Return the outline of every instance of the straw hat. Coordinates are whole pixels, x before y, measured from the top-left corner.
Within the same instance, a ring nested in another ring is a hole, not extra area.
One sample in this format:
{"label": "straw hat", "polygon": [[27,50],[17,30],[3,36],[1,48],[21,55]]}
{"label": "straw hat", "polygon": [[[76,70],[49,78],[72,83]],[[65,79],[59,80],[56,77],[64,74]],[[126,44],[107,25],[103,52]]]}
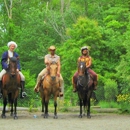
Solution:
{"label": "straw hat", "polygon": [[56,47],[55,46],[51,46],[47,49],[50,50],[56,50]]}

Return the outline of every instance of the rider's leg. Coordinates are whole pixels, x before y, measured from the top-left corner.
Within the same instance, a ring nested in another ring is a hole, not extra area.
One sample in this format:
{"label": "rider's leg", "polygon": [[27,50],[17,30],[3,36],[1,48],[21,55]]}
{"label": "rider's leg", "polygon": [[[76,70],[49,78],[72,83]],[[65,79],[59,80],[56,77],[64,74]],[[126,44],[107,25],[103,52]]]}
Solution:
{"label": "rider's leg", "polygon": [[98,84],[97,79],[97,74],[91,69],[87,70],[90,72],[88,73],[91,73],[93,77],[94,83],[94,90],[97,90],[97,82]]}
{"label": "rider's leg", "polygon": [[47,73],[47,69],[45,67],[38,75],[36,84],[34,88],[35,93],[36,92],[39,92],[39,89],[40,85],[39,87],[40,81],[41,81],[43,76]]}
{"label": "rider's leg", "polygon": [[64,81],[62,75],[60,73],[60,91],[61,89],[60,96],[62,97],[63,96],[64,86]]}
{"label": "rider's leg", "polygon": [[0,81],[0,98],[2,98],[2,89],[1,91],[2,87],[2,81]]}
{"label": "rider's leg", "polygon": [[77,79],[78,73],[79,72],[75,72],[74,76],[72,78],[73,92],[76,92],[77,91],[76,86]]}
{"label": "rider's leg", "polygon": [[19,72],[21,79],[21,93],[20,97],[23,98],[27,96],[27,93],[24,91],[25,87],[25,78],[21,71],[19,71]]}
{"label": "rider's leg", "polygon": [[4,68],[0,73],[0,98],[2,98],[2,79],[3,75],[7,72],[6,71]]}

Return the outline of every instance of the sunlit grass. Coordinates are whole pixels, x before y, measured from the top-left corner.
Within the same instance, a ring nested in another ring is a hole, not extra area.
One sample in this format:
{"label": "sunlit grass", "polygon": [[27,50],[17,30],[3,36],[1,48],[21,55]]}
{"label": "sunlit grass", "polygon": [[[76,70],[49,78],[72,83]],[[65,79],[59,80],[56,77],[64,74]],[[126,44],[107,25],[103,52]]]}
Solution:
{"label": "sunlit grass", "polygon": [[119,107],[118,103],[113,101],[109,102],[105,101],[101,101],[98,103],[98,107],[99,106],[102,108],[119,108]]}

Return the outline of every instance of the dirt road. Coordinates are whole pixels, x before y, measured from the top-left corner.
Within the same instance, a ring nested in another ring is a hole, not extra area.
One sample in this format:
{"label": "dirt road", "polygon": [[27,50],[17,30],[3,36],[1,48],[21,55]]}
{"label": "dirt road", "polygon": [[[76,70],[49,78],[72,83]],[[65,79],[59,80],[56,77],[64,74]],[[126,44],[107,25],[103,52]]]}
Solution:
{"label": "dirt road", "polygon": [[[9,111],[6,116],[7,116],[6,119],[4,119],[0,118],[0,129],[3,130],[130,130],[130,115],[122,115],[109,113],[105,113],[91,114],[91,119],[87,119],[87,117],[79,118],[78,116],[78,112],[64,113],[58,113],[58,119],[53,119],[53,113],[50,113],[48,119],[46,119],[41,116],[41,112],[35,112],[31,113],[27,111],[18,111],[18,118],[19,119],[15,120],[11,117]],[[34,118],[34,115],[36,115],[36,118]]]}

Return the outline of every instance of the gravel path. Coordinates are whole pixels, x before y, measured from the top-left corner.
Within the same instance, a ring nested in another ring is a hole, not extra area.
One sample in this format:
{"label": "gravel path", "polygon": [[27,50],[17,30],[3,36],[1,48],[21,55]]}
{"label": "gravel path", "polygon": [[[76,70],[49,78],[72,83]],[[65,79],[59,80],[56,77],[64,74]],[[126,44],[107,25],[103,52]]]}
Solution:
{"label": "gravel path", "polygon": [[[79,118],[78,115],[80,113],[76,112],[62,113],[58,113],[58,119],[53,119],[53,113],[49,113],[49,115],[48,119],[44,119],[41,115],[41,112],[35,112],[31,113],[27,111],[23,110],[25,111],[18,111],[18,118],[19,119],[15,120],[11,117],[9,112],[5,115],[7,116],[6,119],[4,119],[0,118],[0,130],[130,130],[130,115],[122,115],[110,113],[103,113],[91,114],[91,119],[87,119],[87,117]],[[34,115],[36,115],[36,118],[34,118]]]}

